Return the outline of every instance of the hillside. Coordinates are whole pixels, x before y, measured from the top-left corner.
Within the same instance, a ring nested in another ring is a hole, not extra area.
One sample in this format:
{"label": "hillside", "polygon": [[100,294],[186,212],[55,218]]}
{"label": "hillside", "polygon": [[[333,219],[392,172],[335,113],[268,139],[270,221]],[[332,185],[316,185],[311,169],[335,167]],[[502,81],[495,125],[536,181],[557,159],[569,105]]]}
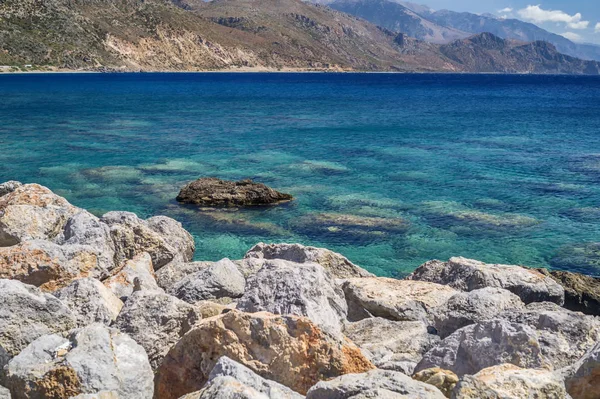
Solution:
{"label": "hillside", "polygon": [[[418,40],[321,5],[315,5],[296,0],[217,0],[210,2],[197,0],[4,0],[0,7],[0,65],[44,67],[72,70],[156,71],[241,70],[328,70],[454,72],[504,71],[551,73],[597,73],[598,65],[560,56],[553,47],[540,52],[537,44],[522,47],[518,58],[511,50],[494,54],[495,63],[489,63],[488,41],[459,40],[447,47]],[[476,59],[467,59],[460,54],[468,54]]]}

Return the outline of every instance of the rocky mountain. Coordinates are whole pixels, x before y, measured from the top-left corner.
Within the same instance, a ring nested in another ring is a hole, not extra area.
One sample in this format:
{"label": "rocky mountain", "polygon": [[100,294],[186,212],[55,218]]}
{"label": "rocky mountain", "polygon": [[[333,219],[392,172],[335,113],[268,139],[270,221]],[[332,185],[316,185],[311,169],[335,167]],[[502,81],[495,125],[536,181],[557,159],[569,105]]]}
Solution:
{"label": "rocky mountain", "polygon": [[[537,43],[527,46],[510,44],[511,50],[493,53],[494,63],[489,62],[491,49],[484,47],[495,42],[489,38],[454,41],[450,47],[422,41],[327,7],[294,0],[216,0],[209,2],[197,0],[17,0],[4,0],[0,5],[0,65],[15,65],[74,70],[157,71],[185,71],[239,69],[264,70],[331,70],[425,72],[481,72],[598,73],[598,64],[584,62],[559,55],[554,48]],[[412,18],[416,29],[421,23],[418,14],[404,7],[407,16]],[[428,37],[448,37],[458,33],[452,30],[437,31]],[[483,58],[467,59],[459,54]],[[520,48],[518,58],[513,48]]]}

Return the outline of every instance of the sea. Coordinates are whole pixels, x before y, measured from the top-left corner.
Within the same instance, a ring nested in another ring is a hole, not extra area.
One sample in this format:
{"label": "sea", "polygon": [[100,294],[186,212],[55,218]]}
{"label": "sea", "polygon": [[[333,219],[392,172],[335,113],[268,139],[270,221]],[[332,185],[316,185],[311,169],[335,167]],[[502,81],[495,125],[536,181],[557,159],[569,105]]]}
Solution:
{"label": "sea", "polygon": [[[0,181],[13,180],[39,183],[98,216],[113,210],[131,211],[144,218],[161,214],[177,219],[196,239],[196,260],[240,259],[257,242],[286,242],[330,248],[379,276],[402,277],[427,260],[461,256],[488,262],[544,267],[600,275],[600,78],[578,76],[326,73],[203,73],[83,74],[0,74]],[[249,178],[295,196],[295,201],[277,206],[242,209],[211,209],[179,204],[175,199],[180,188],[189,181],[206,176],[237,180]]]}

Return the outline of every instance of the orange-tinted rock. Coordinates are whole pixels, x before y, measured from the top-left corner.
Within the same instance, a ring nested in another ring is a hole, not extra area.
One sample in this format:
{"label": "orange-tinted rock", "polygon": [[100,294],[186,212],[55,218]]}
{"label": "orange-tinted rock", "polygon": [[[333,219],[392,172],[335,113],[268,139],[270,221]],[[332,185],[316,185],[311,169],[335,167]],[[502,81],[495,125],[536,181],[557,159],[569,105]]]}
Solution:
{"label": "orange-tinted rock", "polygon": [[236,311],[231,311],[224,314],[203,320],[193,330],[188,333],[169,351],[157,373],[156,380],[155,397],[163,399],[175,399],[181,396],[201,389],[206,382],[210,372],[221,356],[226,356],[244,365],[263,377],[280,383],[297,392],[306,393],[309,388],[319,381],[333,378],[348,373],[359,373],[375,368],[350,341],[340,342],[324,333],[305,317],[281,316],[263,312],[250,314]]}

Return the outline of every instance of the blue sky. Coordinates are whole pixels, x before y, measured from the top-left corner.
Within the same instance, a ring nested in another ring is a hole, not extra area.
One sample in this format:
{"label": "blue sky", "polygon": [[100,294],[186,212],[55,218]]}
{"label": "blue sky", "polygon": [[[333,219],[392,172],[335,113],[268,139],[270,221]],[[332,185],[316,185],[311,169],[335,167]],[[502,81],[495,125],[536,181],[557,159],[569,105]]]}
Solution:
{"label": "blue sky", "polygon": [[600,0],[536,0],[530,1],[522,0],[417,0],[412,2],[425,4],[437,10],[442,9],[449,9],[455,11],[467,11],[475,13],[491,13],[496,15],[519,19],[534,23],[552,32],[563,35],[575,41],[600,44]]}

